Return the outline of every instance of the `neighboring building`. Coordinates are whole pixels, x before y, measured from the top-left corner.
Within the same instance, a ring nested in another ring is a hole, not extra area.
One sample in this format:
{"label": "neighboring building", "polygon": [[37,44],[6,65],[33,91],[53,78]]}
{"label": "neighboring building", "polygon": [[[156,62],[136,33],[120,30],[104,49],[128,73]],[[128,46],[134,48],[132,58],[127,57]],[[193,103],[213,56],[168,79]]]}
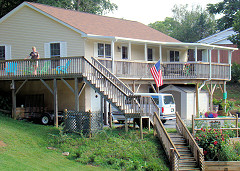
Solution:
{"label": "neighboring building", "polygon": [[[126,96],[132,93],[119,81],[114,82],[115,76],[107,76],[109,71],[105,71],[96,61],[90,62],[92,56],[94,57],[107,67],[116,77],[122,81],[135,92],[147,92],[154,87],[154,81],[150,72],[150,68],[159,60],[161,61],[161,66],[163,73],[164,84],[195,84],[197,89],[206,84],[225,85],[231,78],[230,72],[231,68],[231,51],[236,50],[235,48],[211,45],[199,43],[182,43],[177,40],[138,22],[102,16],[80,12],[34,3],[24,2],[5,16],[0,19],[0,58],[7,60],[1,62],[1,68],[0,77],[2,90],[9,90],[10,84],[12,89],[18,96],[17,101],[17,106],[21,105],[22,102],[18,100],[29,93],[34,94],[44,94],[44,101],[49,110],[57,109],[62,110],[66,108],[72,110],[101,110],[102,105],[98,105],[103,97],[113,105],[117,105],[115,99],[121,96],[116,93],[122,93]],[[23,60],[30,52],[32,46],[36,46],[40,54],[39,67],[38,75],[34,75],[25,68],[31,68],[30,61]],[[228,64],[212,64],[209,52],[210,47],[222,51],[226,51],[229,55],[222,57],[228,60]],[[193,50],[195,55],[194,62],[188,62],[188,49]],[[127,101],[122,99],[121,103],[117,104],[119,108]],[[107,84],[98,91],[99,84]],[[97,82],[102,77],[106,81]],[[198,62],[201,57],[202,62]],[[113,90],[109,90],[112,85]],[[197,53],[200,49],[201,53]],[[54,94],[54,102],[52,97]],[[196,109],[198,112],[198,105]]]}
{"label": "neighboring building", "polygon": [[[210,36],[205,38],[198,41],[198,43],[202,43],[214,45],[237,48],[237,45],[235,45],[229,40],[227,39],[231,36],[236,34],[236,33],[233,29],[233,27],[226,29]],[[218,52],[218,50],[212,50],[212,59],[214,62],[218,62],[218,59],[220,63],[228,63],[228,60],[225,58],[223,57],[228,55],[227,52],[222,52],[224,51]],[[236,50],[232,53],[232,63],[235,63],[233,62],[240,64],[240,49]]]}
{"label": "neighboring building", "polygon": [[[173,95],[175,100],[176,105],[176,109],[179,113],[182,119],[192,120],[192,115],[196,115],[196,93],[195,86],[193,85],[169,85],[160,90],[160,93],[168,93]],[[199,99],[201,99],[199,102],[199,111],[203,113],[207,112],[209,109],[209,94],[207,91],[203,90],[202,89],[199,93]]]}

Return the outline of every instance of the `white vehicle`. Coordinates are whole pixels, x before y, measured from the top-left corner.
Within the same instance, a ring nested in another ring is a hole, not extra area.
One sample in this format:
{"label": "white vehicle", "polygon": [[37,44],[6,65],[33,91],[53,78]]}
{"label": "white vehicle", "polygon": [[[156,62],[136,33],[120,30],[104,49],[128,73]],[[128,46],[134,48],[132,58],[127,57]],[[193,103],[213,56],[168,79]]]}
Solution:
{"label": "white vehicle", "polygon": [[174,99],[172,94],[158,93],[135,93],[135,95],[147,96],[151,96],[159,108],[160,110],[160,118],[164,124],[167,120],[177,119],[176,118],[176,114],[175,116],[176,108],[176,107]]}

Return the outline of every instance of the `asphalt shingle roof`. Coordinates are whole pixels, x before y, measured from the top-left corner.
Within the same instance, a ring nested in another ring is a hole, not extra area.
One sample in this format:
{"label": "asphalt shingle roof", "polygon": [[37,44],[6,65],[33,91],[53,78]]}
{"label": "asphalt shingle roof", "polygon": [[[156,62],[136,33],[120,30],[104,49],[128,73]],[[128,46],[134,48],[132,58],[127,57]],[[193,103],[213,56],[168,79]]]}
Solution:
{"label": "asphalt shingle roof", "polygon": [[28,2],[32,6],[52,16],[73,27],[87,34],[91,34],[95,35],[104,36],[121,37],[126,38],[146,40],[154,41],[169,42],[181,42],[177,40],[156,30],[149,27],[139,22],[121,19],[111,17],[103,16],[92,14],[70,10],[65,9],[41,4]]}

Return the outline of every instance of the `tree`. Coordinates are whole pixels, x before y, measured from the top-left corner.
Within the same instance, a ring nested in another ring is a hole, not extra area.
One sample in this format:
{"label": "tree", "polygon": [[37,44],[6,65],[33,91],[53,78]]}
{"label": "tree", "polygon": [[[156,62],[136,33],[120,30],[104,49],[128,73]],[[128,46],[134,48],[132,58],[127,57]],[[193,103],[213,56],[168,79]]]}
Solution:
{"label": "tree", "polygon": [[233,25],[233,29],[236,33],[236,35],[232,35],[229,39],[233,44],[238,45],[238,48],[240,48],[240,11],[235,15]]}
{"label": "tree", "polygon": [[216,25],[215,21],[214,16],[209,14],[208,11],[202,9],[199,5],[195,7],[193,6],[191,10],[188,10],[188,5],[181,5],[179,6],[175,5],[172,10],[173,14],[173,18],[166,18],[165,21],[160,21],[153,23],[149,24],[149,26],[163,32],[164,33],[179,40],[183,42],[195,42],[206,37],[215,33],[215,25]]}
{"label": "tree", "polygon": [[[34,2],[48,5],[53,6],[80,11],[96,14],[102,15],[115,10],[118,8],[116,4],[110,2],[110,0],[27,0],[30,2]],[[16,7],[21,4],[25,0],[0,0],[0,18],[7,14],[9,12]]]}
{"label": "tree", "polygon": [[217,20],[217,28],[221,31],[228,28],[232,27],[232,26],[234,22],[234,18],[236,14],[240,9],[240,1],[238,0],[222,0],[224,1],[214,4],[208,4],[207,7],[208,11],[212,14],[224,14],[222,15],[224,16]]}
{"label": "tree", "polygon": [[198,4],[195,8],[193,5],[191,10],[188,10],[188,5],[181,5],[179,6],[175,5],[172,11],[173,11],[173,17],[175,21],[179,22],[179,28],[175,29],[173,36],[177,39],[181,41],[188,42],[195,42],[206,37],[215,33],[215,27],[216,25],[214,16],[208,13],[208,11],[202,9]]}
{"label": "tree", "polygon": [[168,17],[166,17],[164,21],[157,21],[153,23],[149,23],[151,24],[147,25],[159,31],[172,37],[173,32],[174,34],[174,29],[177,28],[178,28],[179,24],[179,23],[172,18]]}

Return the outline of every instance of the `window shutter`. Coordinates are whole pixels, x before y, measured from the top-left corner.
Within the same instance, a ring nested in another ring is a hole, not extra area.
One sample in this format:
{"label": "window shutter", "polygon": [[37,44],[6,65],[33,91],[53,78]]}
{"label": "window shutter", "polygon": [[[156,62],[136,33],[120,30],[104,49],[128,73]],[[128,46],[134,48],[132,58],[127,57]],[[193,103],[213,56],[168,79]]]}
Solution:
{"label": "window shutter", "polygon": [[98,43],[95,42],[94,45],[94,57],[98,57]]}
{"label": "window shutter", "polygon": [[60,57],[67,57],[67,42],[60,42]]}
{"label": "window shutter", "polygon": [[46,58],[50,58],[50,43],[44,43],[44,57]]}
{"label": "window shutter", "polygon": [[12,59],[11,54],[11,45],[5,45],[5,60],[9,60]]}

